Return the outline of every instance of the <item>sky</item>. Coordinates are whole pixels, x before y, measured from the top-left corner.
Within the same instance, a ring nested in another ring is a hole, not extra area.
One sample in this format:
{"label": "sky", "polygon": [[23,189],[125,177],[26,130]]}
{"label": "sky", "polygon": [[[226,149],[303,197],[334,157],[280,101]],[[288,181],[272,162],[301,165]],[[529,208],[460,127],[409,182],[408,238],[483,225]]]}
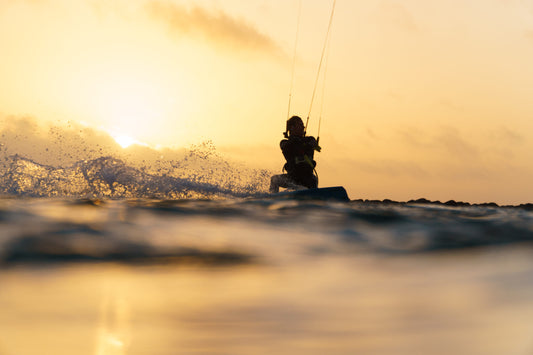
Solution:
{"label": "sky", "polygon": [[[210,140],[221,153],[254,166],[281,172],[283,158],[279,149],[291,95],[290,115],[308,116],[333,0],[1,0],[0,7],[0,114],[4,119],[28,117],[40,124],[75,124],[100,130],[106,134],[160,149],[178,148]],[[533,102],[530,98],[533,79],[533,0],[337,0],[330,40],[309,121],[308,134],[316,136],[321,117],[320,142],[323,151],[316,155],[321,186],[345,185],[351,198],[406,200],[420,198],[513,204],[533,202]]]}

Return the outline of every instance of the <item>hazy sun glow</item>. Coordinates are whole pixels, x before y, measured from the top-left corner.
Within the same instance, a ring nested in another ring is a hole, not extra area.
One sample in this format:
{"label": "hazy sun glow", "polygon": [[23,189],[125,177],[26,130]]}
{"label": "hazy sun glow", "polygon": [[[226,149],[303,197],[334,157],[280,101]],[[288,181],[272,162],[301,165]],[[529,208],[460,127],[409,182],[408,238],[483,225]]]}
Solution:
{"label": "hazy sun glow", "polygon": [[[121,132],[121,136],[144,136],[149,133],[155,121],[159,120],[167,114],[168,106],[162,98],[161,88],[150,82],[145,80],[141,77],[123,75],[112,78],[99,88],[94,99],[94,111],[107,126],[115,129]],[[124,142],[128,140],[121,139]]]}
{"label": "hazy sun glow", "polygon": [[126,148],[134,144],[141,145],[147,145],[135,139],[125,135],[113,135],[114,140],[123,148]]}

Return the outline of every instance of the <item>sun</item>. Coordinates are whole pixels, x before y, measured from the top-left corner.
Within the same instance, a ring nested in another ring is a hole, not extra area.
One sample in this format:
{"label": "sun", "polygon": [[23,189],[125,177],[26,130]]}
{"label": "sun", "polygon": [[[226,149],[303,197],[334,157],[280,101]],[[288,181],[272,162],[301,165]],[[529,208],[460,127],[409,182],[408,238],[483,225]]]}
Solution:
{"label": "sun", "polygon": [[172,107],[166,98],[169,94],[163,85],[147,78],[115,74],[95,89],[95,94],[93,98],[94,103],[92,108],[101,121],[101,125],[115,140],[121,147],[125,148],[135,144],[143,144],[138,140],[149,141],[162,134],[158,130],[163,122],[166,122],[171,115]]}
{"label": "sun", "polygon": [[125,135],[113,135],[114,140],[123,148],[127,148],[132,145],[134,144],[141,145],[145,145],[135,139]]}

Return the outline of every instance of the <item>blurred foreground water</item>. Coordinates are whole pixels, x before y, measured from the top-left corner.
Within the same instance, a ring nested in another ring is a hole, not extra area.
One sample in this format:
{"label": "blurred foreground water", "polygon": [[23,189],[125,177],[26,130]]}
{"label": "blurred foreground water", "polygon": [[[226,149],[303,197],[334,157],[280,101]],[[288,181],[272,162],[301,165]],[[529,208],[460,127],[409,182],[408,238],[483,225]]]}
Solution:
{"label": "blurred foreground water", "polygon": [[449,206],[441,204],[402,204],[355,201],[347,203],[288,201],[234,198],[209,200],[99,199],[65,199],[6,197],[0,200],[0,355],[67,354],[392,354],[533,354],[533,212],[527,208],[487,206]]}

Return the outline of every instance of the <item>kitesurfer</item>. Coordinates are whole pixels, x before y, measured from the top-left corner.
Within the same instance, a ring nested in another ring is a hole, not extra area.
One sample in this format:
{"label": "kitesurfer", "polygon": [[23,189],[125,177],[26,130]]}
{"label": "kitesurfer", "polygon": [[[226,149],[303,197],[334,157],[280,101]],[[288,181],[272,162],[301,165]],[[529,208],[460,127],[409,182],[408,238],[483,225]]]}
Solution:
{"label": "kitesurfer", "polygon": [[314,151],[321,151],[317,141],[314,137],[305,135],[305,127],[302,119],[298,116],[293,116],[287,120],[285,138],[280,143],[280,147],[285,158],[286,162],[283,169],[287,174],[274,175],[271,179],[270,192],[275,193],[279,192],[280,187],[286,188],[294,190],[309,188],[316,188],[318,185],[318,179],[315,173],[316,162],[314,160]]}

